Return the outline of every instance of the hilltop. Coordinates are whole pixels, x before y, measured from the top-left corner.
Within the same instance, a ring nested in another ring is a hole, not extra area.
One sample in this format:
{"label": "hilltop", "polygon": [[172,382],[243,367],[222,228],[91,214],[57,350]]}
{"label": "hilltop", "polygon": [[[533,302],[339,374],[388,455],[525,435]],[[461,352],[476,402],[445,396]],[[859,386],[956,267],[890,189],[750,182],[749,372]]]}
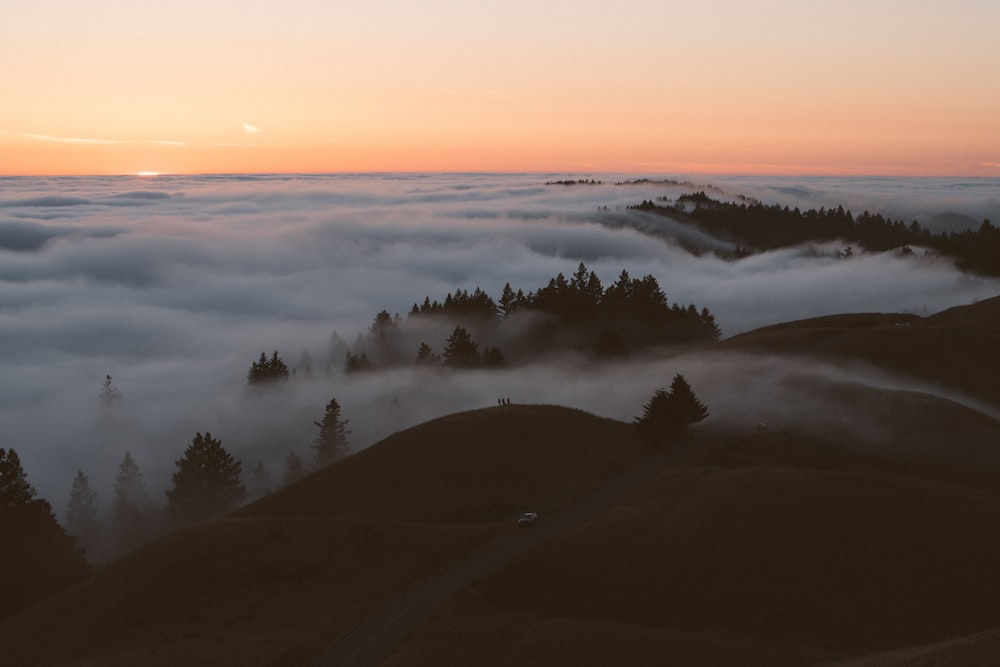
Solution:
{"label": "hilltop", "polygon": [[996,382],[995,369],[1000,368],[1000,296],[969,305],[952,308],[928,317],[906,314],[867,313],[827,316],[773,325],[732,337],[721,343],[724,349],[761,353],[810,356],[843,363],[861,361],[907,377],[916,378],[962,391],[1000,407],[1000,383]]}
{"label": "hilltop", "polygon": [[[801,392],[847,416],[833,428],[815,428],[807,419],[761,429],[710,418],[667,447],[653,447],[638,439],[632,425],[561,406],[511,405],[452,414],[409,428],[215,522],[166,536],[100,569],[92,578],[0,623],[5,665],[523,664],[552,665],[612,664],[904,664],[912,658],[945,664],[995,658],[1000,621],[1000,493],[999,421],[962,404],[913,389],[891,389],[810,376],[799,380]],[[722,341],[723,351],[870,365],[964,392],[1000,406],[987,381],[995,360],[1000,299],[993,299],[925,318],[887,314],[846,315],[782,324]],[[518,529],[514,519],[525,510],[539,513],[538,525]]]}

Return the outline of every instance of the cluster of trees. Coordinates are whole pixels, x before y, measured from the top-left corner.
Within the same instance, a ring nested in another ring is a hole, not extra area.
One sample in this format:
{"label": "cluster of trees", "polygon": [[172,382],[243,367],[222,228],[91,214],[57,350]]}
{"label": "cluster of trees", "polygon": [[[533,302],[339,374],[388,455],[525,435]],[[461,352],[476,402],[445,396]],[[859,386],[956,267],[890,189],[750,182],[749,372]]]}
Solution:
{"label": "cluster of trees", "polygon": [[515,291],[508,281],[496,302],[478,287],[472,294],[459,290],[455,295],[449,293],[442,304],[426,297],[423,305],[414,304],[410,315],[416,317],[427,315],[477,316],[484,318],[506,318],[524,312],[548,315],[562,328],[588,331],[599,330],[617,330],[634,333],[637,328],[649,333],[649,338],[637,342],[646,345],[700,342],[713,342],[719,338],[720,332],[713,314],[706,308],[699,310],[692,304],[685,307],[677,303],[670,305],[656,278],[651,275],[632,279],[624,269],[616,281],[605,289],[598,275],[581,262],[576,272],[568,278],[562,273],[550,279],[547,285],[526,294],[520,289]]}
{"label": "cluster of trees", "polygon": [[280,358],[277,350],[275,350],[270,358],[263,352],[261,352],[260,358],[252,364],[247,374],[247,383],[250,385],[260,385],[284,381],[288,379],[290,375],[290,370],[284,361]]}
{"label": "cluster of trees", "polygon": [[[273,490],[270,471],[259,461],[244,486],[242,463],[223,447],[221,440],[198,432],[175,465],[171,488],[166,491],[166,505],[158,505],[150,496],[139,464],[130,452],[126,451],[114,478],[112,493],[106,517],[100,517],[97,491],[92,488],[85,471],[79,470],[73,480],[64,523],[66,532],[75,539],[93,562],[103,562],[128,551],[169,530],[216,518],[233,510],[246,500],[265,496]],[[311,471],[332,463],[346,454],[349,449],[347,422],[336,399],[330,399],[322,420],[313,422],[320,432],[310,446],[315,450],[311,461],[306,462],[293,450],[286,459],[282,485],[293,484]],[[287,367],[275,351],[270,358],[262,354],[260,360],[252,365],[248,380],[251,384],[271,383],[288,377]],[[103,406],[108,408],[122,396],[109,375],[105,379],[100,396]]]}
{"label": "cluster of trees", "polygon": [[[526,293],[507,282],[497,300],[478,287],[471,291],[459,289],[438,301],[426,296],[422,303],[414,303],[406,319],[381,310],[366,334],[345,352],[344,370],[349,373],[409,364],[456,367],[497,367],[507,364],[509,349],[515,361],[555,352],[573,351],[598,358],[621,357],[654,346],[713,343],[721,334],[713,314],[707,308],[671,303],[653,275],[633,279],[624,269],[615,282],[605,287],[599,277],[581,262],[573,275],[558,274],[544,286]],[[426,324],[448,322],[450,332],[437,351],[426,339],[417,338],[406,351],[406,345],[411,333],[434,329]]]}
{"label": "cluster of trees", "polygon": [[599,185],[603,183],[603,181],[592,179],[562,179],[564,180],[547,181],[543,184],[547,186],[558,185],[570,186],[573,185]]}
{"label": "cluster of trees", "polygon": [[0,618],[5,617],[52,593],[86,578],[89,574],[89,566],[83,553],[74,540],[58,523],[49,502],[36,497],[36,492],[29,482],[15,450],[0,448],[0,549]]}
{"label": "cluster of trees", "polygon": [[801,210],[777,205],[765,205],[753,199],[744,199],[738,202],[723,202],[708,197],[703,190],[680,196],[674,204],[665,198],[654,201],[647,200],[630,208],[669,216],[674,220],[695,224],[710,234],[737,242],[741,245],[735,259],[753,252],[743,244],[762,251],[797,245],[811,241],[845,240],[871,251],[905,250],[914,245],[930,248],[938,254],[954,257],[963,269],[991,275],[1000,275],[1000,230],[988,220],[984,220],[977,230],[934,234],[915,221],[908,224],[865,211],[857,217],[842,207]]}

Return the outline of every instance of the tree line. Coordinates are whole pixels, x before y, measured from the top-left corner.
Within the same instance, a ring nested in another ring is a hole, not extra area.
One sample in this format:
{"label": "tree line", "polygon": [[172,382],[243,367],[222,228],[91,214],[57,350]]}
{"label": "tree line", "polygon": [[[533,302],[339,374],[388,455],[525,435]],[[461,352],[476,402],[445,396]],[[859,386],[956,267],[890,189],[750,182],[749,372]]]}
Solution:
{"label": "tree line", "polygon": [[744,198],[737,202],[725,202],[709,198],[704,191],[681,195],[674,203],[664,197],[653,201],[647,200],[628,208],[668,216],[677,221],[690,223],[719,238],[731,240],[740,245],[732,258],[738,259],[754,252],[793,246],[812,241],[828,241],[841,240],[854,243],[865,249],[878,252],[899,249],[905,253],[915,246],[927,247],[937,254],[953,257],[961,269],[988,275],[1000,275],[1000,230],[987,219],[975,230],[933,233],[915,221],[908,223],[865,211],[857,216],[842,207],[802,210],[778,205],[766,205],[756,200]]}
{"label": "tree line", "polygon": [[[479,286],[472,290],[458,289],[439,300],[426,296],[422,302],[414,303],[406,318],[381,310],[370,326],[344,353],[343,371],[351,373],[409,365],[469,368],[476,367],[494,368],[535,359],[551,353],[575,352],[596,359],[622,358],[654,347],[716,343],[722,332],[709,308],[671,302],[653,275],[633,278],[624,269],[613,283],[605,287],[598,275],[582,262],[570,277],[560,273],[535,290],[514,289],[508,281],[496,300]],[[437,342],[422,337],[429,324],[448,323]],[[259,365],[268,360],[262,355]]]}

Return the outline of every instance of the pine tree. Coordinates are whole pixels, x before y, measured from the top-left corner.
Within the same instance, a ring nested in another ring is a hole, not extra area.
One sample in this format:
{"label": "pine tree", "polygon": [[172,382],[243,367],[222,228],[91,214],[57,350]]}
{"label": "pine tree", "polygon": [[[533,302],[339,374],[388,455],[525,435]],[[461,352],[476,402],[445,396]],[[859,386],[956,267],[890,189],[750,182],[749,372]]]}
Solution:
{"label": "pine tree", "polygon": [[149,540],[158,532],[155,507],[147,492],[142,473],[135,460],[127,450],[115,476],[111,507],[110,530],[114,543],[112,550],[117,553],[124,553]]}
{"label": "pine tree", "polygon": [[186,526],[216,518],[232,511],[241,504],[247,495],[241,479],[241,463],[222,447],[221,441],[212,437],[207,431],[204,436],[199,431],[186,449],[182,458],[175,461],[177,469],[172,476],[173,488],[166,492],[168,500],[167,513],[175,526]]}
{"label": "pine tree", "polygon": [[702,421],[710,415],[707,407],[698,400],[689,384],[681,374],[677,374],[673,379],[670,386],[671,410],[681,429],[687,426]]}
{"label": "pine tree", "polygon": [[315,468],[324,467],[343,457],[350,447],[346,436],[351,432],[345,428],[349,420],[341,419],[339,402],[334,398],[327,404],[323,420],[312,422],[321,430],[311,447],[316,450]]}
{"label": "pine tree", "polygon": [[26,475],[21,465],[19,457],[14,449],[0,449],[0,511],[6,510],[28,505],[32,502],[36,494],[35,489],[28,483]]}
{"label": "pine tree", "polygon": [[709,311],[707,307],[704,307],[700,314],[700,318],[704,326],[707,336],[711,341],[715,342],[719,340],[721,336],[721,331],[717,323],[714,315]]}
{"label": "pine tree", "polygon": [[368,371],[372,369],[372,363],[368,356],[364,351],[359,354],[354,354],[347,352],[345,356],[345,362],[344,369],[346,373],[351,374],[359,372]]}
{"label": "pine tree", "polygon": [[15,450],[0,448],[0,592],[0,619],[84,578],[89,574],[89,566],[82,551],[58,523],[50,505],[46,500],[36,498],[36,492],[28,481]]}
{"label": "pine tree", "polygon": [[504,287],[499,300],[499,313],[505,318],[509,317],[519,309],[520,303],[517,295],[513,290],[509,282],[507,282]]}
{"label": "pine tree", "polygon": [[419,366],[434,366],[439,365],[441,361],[439,356],[433,352],[433,349],[425,342],[421,342],[420,346],[417,353],[415,364]]}
{"label": "pine tree", "polygon": [[289,378],[290,372],[286,364],[280,357],[276,349],[269,359],[263,351],[257,361],[253,362],[247,374],[247,381],[249,385],[259,385],[285,381]]}
{"label": "pine tree", "polygon": [[480,361],[477,344],[473,342],[471,337],[467,330],[461,326],[457,326],[447,340],[447,345],[443,353],[444,365],[459,368],[468,368],[478,366]]}
{"label": "pine tree", "polygon": [[97,491],[90,488],[89,481],[83,470],[79,470],[73,481],[66,516],[66,529],[68,533],[85,540],[93,536],[97,531],[98,524],[96,503]]}
{"label": "pine tree", "polygon": [[634,419],[634,425],[641,436],[650,442],[659,443],[678,434],[689,425],[703,420],[709,416],[708,410],[695,396],[690,386],[680,373],[673,378],[669,391],[659,387],[643,408],[643,415]]}

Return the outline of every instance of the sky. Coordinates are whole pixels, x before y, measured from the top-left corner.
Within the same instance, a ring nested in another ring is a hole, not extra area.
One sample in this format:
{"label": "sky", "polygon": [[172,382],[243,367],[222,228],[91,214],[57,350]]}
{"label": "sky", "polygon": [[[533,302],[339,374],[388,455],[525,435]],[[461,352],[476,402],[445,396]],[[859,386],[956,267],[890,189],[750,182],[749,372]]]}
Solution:
{"label": "sky", "polygon": [[1000,5],[992,0],[958,0],[945,4],[925,0],[763,0],[758,2],[647,0],[512,0],[479,2],[379,0],[351,4],[321,0],[177,0],[164,4],[117,0],[37,0],[0,5],[0,175],[43,174],[421,172],[431,171],[1000,176],[1000,39]]}
{"label": "sky", "polygon": [[[154,500],[162,503],[175,463],[196,432],[210,432],[250,470],[262,461],[278,481],[289,451],[309,460],[324,406],[336,397],[350,423],[352,448],[363,448],[403,428],[456,411],[491,406],[502,396],[520,403],[559,404],[630,422],[654,390],[682,372],[719,420],[774,421],[773,405],[793,405],[794,387],[777,397],[784,375],[809,373],[808,365],[760,359],[649,357],[621,367],[596,367],[585,359],[567,359],[495,372],[429,375],[412,368],[352,377],[342,373],[343,343],[353,344],[382,309],[405,316],[412,304],[479,287],[497,299],[506,282],[528,293],[561,272],[570,276],[582,261],[608,285],[625,269],[635,278],[653,274],[671,302],[710,308],[726,336],[777,322],[840,312],[913,312],[924,315],[1000,294],[1000,279],[963,274],[945,259],[882,253],[837,259],[838,243],[768,252],[737,262],[686,253],[675,241],[692,232],[669,220],[624,208],[647,199],[676,196],[711,183],[680,187],[651,182],[632,185],[548,185],[537,175],[411,174],[403,175],[0,178],[0,447],[16,449],[30,481],[61,517],[73,478],[82,469],[105,504],[125,450],[140,464]],[[848,207],[932,220],[946,210],[977,224],[984,214],[1000,220],[1000,193],[994,180],[723,178],[717,196],[753,195],[807,207],[837,201]],[[313,360],[314,376],[267,394],[247,393],[246,372],[261,353],[276,350],[290,367],[303,368],[304,352]],[[98,396],[107,374],[124,396],[112,414],[102,410]],[[439,354],[450,327],[440,331],[420,332]],[[868,375],[849,368],[820,371],[858,382]]]}

